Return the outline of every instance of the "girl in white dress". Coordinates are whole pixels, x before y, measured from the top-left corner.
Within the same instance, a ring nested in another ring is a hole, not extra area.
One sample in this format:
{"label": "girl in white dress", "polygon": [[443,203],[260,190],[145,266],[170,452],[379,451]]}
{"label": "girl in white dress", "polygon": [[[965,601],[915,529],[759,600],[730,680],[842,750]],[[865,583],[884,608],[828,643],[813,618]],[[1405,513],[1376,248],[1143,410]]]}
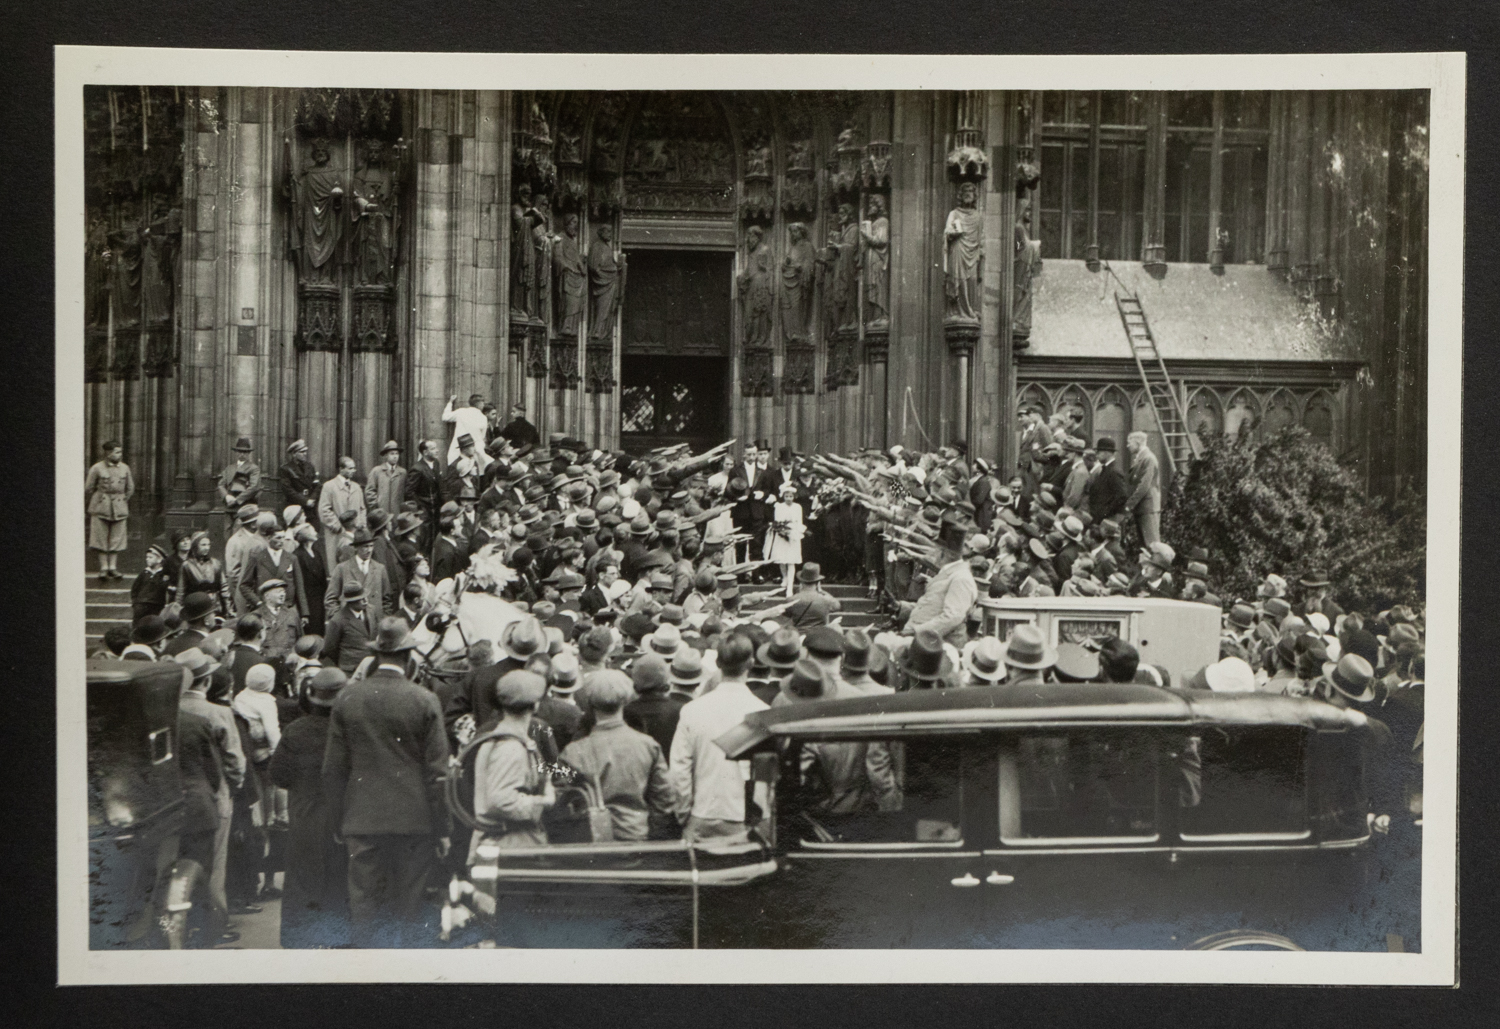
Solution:
{"label": "girl in white dress", "polygon": [[765,549],[765,559],[782,566],[785,596],[792,597],[795,568],[802,562],[801,541],[805,533],[802,509],[795,501],[796,487],[794,483],[786,482],[780,488],[778,501],[773,507],[772,525],[766,536]]}

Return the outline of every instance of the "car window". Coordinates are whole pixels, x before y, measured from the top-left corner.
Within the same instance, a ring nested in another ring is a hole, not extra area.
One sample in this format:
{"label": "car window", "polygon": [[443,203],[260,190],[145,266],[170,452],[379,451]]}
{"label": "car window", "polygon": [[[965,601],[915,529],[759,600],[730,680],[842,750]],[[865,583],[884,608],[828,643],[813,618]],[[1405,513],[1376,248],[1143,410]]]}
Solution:
{"label": "car window", "polygon": [[[1184,840],[1228,836],[1299,836],[1307,833],[1304,745],[1306,731],[1295,726],[1258,726],[1250,727],[1210,727],[1183,738],[1177,748],[1182,775],[1177,796],[1179,833]],[[1197,784],[1193,785],[1195,763]]]}
{"label": "car window", "polygon": [[784,755],[777,800],[784,830],[812,849],[848,846],[956,846],[962,843],[962,748],[952,741],[902,740],[871,740],[865,741],[793,742]]}
{"label": "car window", "polygon": [[1025,735],[1002,744],[1000,759],[1000,823],[1002,840],[1017,845],[1057,842],[1147,841],[1157,837],[1157,767],[1154,742],[1145,735],[1080,732]]}

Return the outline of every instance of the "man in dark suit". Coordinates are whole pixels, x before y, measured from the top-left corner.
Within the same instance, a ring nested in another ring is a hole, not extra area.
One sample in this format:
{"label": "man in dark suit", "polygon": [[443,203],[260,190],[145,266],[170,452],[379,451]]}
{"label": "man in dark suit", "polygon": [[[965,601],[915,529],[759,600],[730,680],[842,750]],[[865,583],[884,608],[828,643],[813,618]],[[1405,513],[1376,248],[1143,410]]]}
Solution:
{"label": "man in dark suit", "polygon": [[418,547],[424,553],[430,554],[437,530],[438,513],[441,505],[441,487],[444,470],[438,459],[438,444],[430,439],[421,441],[419,448],[419,459],[407,473],[404,490],[404,500],[418,504],[418,513],[423,517],[423,527],[419,530]]}
{"label": "man in dark suit", "polygon": [[761,472],[755,483],[753,496],[764,504],[768,513],[777,501],[781,485],[792,480],[794,461],[793,453],[790,447],[783,446],[780,451],[777,465]]}
{"label": "man in dark suit", "polygon": [[545,652],[547,646],[546,635],[539,621],[528,614],[512,623],[503,631],[501,639],[502,657],[496,663],[476,669],[466,674],[443,700],[443,720],[451,733],[459,719],[466,715],[472,718],[478,732],[488,731],[499,718],[494,693],[495,684],[507,672],[524,668],[528,660],[538,652]]}
{"label": "man in dark suit", "polygon": [[303,507],[307,521],[315,526],[318,522],[317,506],[321,493],[321,479],[316,468],[308,458],[309,450],[306,440],[298,439],[287,447],[288,460],[279,469],[279,483],[284,504]]}
{"label": "man in dark suit", "polygon": [[207,637],[210,631],[207,621],[213,614],[216,608],[216,598],[204,593],[191,593],[184,599],[181,614],[184,625],[181,631],[168,640],[163,650],[163,657],[172,657],[198,647]]}
{"label": "man in dark suit", "polygon": [[389,579],[384,565],[374,560],[375,539],[368,529],[360,528],[354,536],[354,555],[337,565],[330,576],[325,595],[326,614],[330,617],[337,613],[344,600],[346,583],[353,582],[360,584],[369,609],[377,618],[395,610],[399,597]]}
{"label": "man in dark suit", "polygon": [[1098,472],[1086,490],[1088,512],[1096,524],[1106,519],[1113,519],[1123,511],[1130,492],[1129,486],[1116,461],[1116,445],[1113,438],[1101,436],[1096,445],[1099,462]]}
{"label": "man in dark suit", "polygon": [[245,676],[251,666],[261,663],[270,663],[270,659],[261,653],[266,634],[265,624],[261,618],[253,613],[238,617],[234,626],[235,640],[224,658],[233,679],[232,693],[237,696],[245,687]]}
{"label": "man in dark suit", "polygon": [[306,618],[308,614],[308,605],[304,583],[296,557],[285,547],[285,538],[279,533],[273,531],[265,536],[265,547],[254,550],[241,580],[241,591],[258,606],[261,600],[259,584],[274,579],[279,579],[286,583],[286,594],[289,605],[294,606],[301,617]]}
{"label": "man in dark suit", "polygon": [[405,571],[397,552],[396,541],[391,538],[391,514],[385,510],[377,507],[369,509],[367,514],[368,528],[374,539],[372,559],[384,567],[390,588],[395,597],[399,599],[400,595],[406,584]]}
{"label": "man in dark suit", "polygon": [[443,795],[449,752],[437,697],[409,680],[415,643],[403,618],[383,618],[371,647],[377,666],[364,680],[341,690],[332,707],[322,776],[330,820],[346,843],[349,854],[348,880],[352,936],[355,947],[429,945],[432,927],[421,924],[425,883],[434,858],[446,857],[451,841],[451,823]]}
{"label": "man in dark suit", "polygon": [[468,567],[467,545],[454,532],[453,527],[459,512],[458,505],[450,500],[442,506],[440,518],[440,533],[434,545],[430,569],[430,578],[433,583],[439,583],[445,579],[454,578]]}
{"label": "man in dark suit", "polygon": [[338,612],[329,619],[321,657],[324,664],[337,667],[350,675],[369,652],[369,645],[374,635],[374,625],[370,616],[363,587],[360,583],[351,580],[344,584],[343,603]]}

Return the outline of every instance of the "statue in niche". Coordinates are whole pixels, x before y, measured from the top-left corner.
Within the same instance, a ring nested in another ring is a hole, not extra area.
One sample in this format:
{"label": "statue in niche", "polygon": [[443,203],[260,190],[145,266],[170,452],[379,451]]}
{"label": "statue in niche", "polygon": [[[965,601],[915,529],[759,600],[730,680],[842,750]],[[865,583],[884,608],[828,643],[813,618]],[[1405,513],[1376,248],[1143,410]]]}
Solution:
{"label": "statue in niche", "polygon": [[552,254],[555,283],[556,314],[557,318],[556,329],[559,336],[577,338],[585,309],[588,269],[577,238],[580,224],[579,214],[570,213],[565,216],[563,234],[556,240]]}
{"label": "statue in niche", "polygon": [[771,338],[773,291],[770,247],[765,243],[763,230],[758,226],[751,226],[745,233],[746,244],[745,263],[737,278],[742,312],[742,337],[746,348],[769,346]]}
{"label": "statue in niche", "polygon": [[140,286],[142,313],[147,327],[170,326],[173,316],[173,286],[175,279],[176,245],[181,232],[181,210],[172,208],[166,196],[157,196],[152,199],[149,220],[140,233]]}
{"label": "statue in niche", "polygon": [[857,330],[857,301],[860,247],[859,227],[855,224],[853,204],[843,201],[838,208],[839,227],[830,233],[827,245],[819,258],[819,263],[829,281],[829,286],[825,294],[825,317],[826,335],[830,337],[838,330]]}
{"label": "statue in niche", "polygon": [[323,140],[314,140],[310,155],[311,163],[298,174],[291,174],[285,191],[292,204],[290,231],[291,249],[298,263],[299,280],[304,284],[325,284],[334,282],[335,265],[332,259],[342,236],[342,222],[339,217],[344,192],[338,172],[329,165],[330,153]]}
{"label": "statue in niche", "polygon": [[611,224],[604,224],[597,229],[597,237],[588,254],[588,272],[591,304],[589,340],[597,344],[609,344],[613,337],[616,315],[622,300],[626,274],[626,260],[624,255],[616,253],[613,247]]}
{"label": "statue in niche", "polygon": [[868,201],[868,218],[860,224],[860,238],[863,249],[861,260],[864,282],[865,324],[867,328],[881,330],[889,329],[889,221],[886,215],[884,195],[872,193]]}
{"label": "statue in niche", "polygon": [[1040,243],[1030,238],[1031,213],[1030,198],[1018,198],[1016,205],[1016,221],[1014,230],[1012,343],[1017,350],[1028,346],[1032,322],[1032,281],[1041,271]]}
{"label": "statue in niche", "polygon": [[553,243],[556,238],[550,231],[551,215],[549,198],[543,194],[536,198],[535,207],[536,216],[533,220],[531,233],[535,257],[534,264],[535,272],[534,287],[535,305],[531,313],[545,323],[551,319],[551,288]]}
{"label": "statue in niche", "polygon": [[789,246],[781,268],[781,291],[780,298],[783,334],[788,343],[805,343],[810,339],[814,294],[814,280],[817,268],[817,259],[815,251],[809,240],[806,225],[800,222],[793,222],[788,226]]}
{"label": "statue in niche", "polygon": [[769,177],[771,173],[772,148],[762,139],[749,147],[746,154],[746,177]]}
{"label": "statue in niche", "polygon": [[96,216],[90,223],[87,231],[86,246],[85,317],[87,327],[104,329],[108,322],[109,293],[112,268],[111,263],[110,235],[105,219]]}
{"label": "statue in niche", "polygon": [[958,186],[957,205],[949,214],[945,227],[945,288],[946,300],[945,321],[978,323],[981,308],[980,289],[983,259],[982,242],[982,217],[977,209],[978,190],[974,182],[963,182]]}
{"label": "statue in niche", "polygon": [[140,323],[144,228],[140,223],[136,201],[127,198],[118,204],[119,228],[109,234],[110,286],[114,307],[114,323],[116,331],[139,328]]}
{"label": "statue in niche", "polygon": [[860,147],[859,133],[852,119],[847,121],[837,137],[836,148],[840,150]]}
{"label": "statue in niche", "polygon": [[557,145],[557,160],[559,164],[576,165],[582,165],[581,134],[571,134],[560,129]]}
{"label": "statue in niche", "polygon": [[541,213],[534,207],[530,184],[522,181],[516,191],[516,198],[511,207],[510,271],[510,308],[513,317],[531,317],[537,313],[536,272],[536,252],[532,229],[542,218]]}
{"label": "statue in niche", "polygon": [[385,144],[377,140],[362,142],[363,164],[355,178],[351,208],[354,237],[354,266],[356,284],[370,286],[390,286],[393,281],[396,234],[399,227],[394,178],[385,161]]}
{"label": "statue in niche", "polygon": [[791,141],[788,145],[787,171],[811,171],[813,167],[812,146],[812,141],[807,139]]}

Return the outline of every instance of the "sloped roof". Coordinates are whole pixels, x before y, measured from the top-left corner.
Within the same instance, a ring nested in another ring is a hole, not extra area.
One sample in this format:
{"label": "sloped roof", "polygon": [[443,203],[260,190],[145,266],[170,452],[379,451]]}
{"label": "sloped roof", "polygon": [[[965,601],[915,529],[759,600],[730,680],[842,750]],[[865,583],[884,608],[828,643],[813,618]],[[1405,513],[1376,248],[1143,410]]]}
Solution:
{"label": "sloped roof", "polygon": [[1098,272],[1090,272],[1082,260],[1046,259],[1040,276],[1034,280],[1032,332],[1028,354],[1043,357],[1131,357],[1114,299],[1116,291],[1137,293],[1164,359],[1209,359],[1251,361],[1359,360],[1357,349],[1317,319],[1315,309],[1299,301],[1291,286],[1261,265],[1226,265],[1222,275],[1215,275],[1206,264],[1172,263],[1161,281],[1147,274],[1140,263],[1112,261]]}

